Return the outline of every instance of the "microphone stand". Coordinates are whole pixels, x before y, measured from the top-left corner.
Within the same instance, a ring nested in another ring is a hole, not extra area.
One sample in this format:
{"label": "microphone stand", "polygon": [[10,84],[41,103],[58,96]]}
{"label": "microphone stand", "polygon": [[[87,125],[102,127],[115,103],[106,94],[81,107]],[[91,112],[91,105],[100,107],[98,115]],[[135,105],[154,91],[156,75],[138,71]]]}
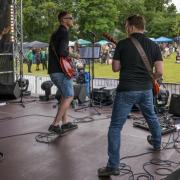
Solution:
{"label": "microphone stand", "polygon": [[92,39],[92,56],[89,61],[89,76],[90,76],[91,73],[92,78],[89,77],[89,92],[90,94],[89,105],[86,107],[84,107],[76,109],[74,110],[76,111],[90,107],[93,107],[97,114],[95,115],[101,115],[101,114],[95,107],[94,102],[93,98],[94,99],[93,83],[94,77],[94,62],[95,56],[94,52],[95,44],[95,39],[96,35],[95,33],[90,31],[89,33],[91,34],[93,38]]}
{"label": "microphone stand", "polygon": [[23,87],[22,83],[23,73],[23,56],[24,58],[23,53],[23,11],[22,13],[23,5],[22,0],[20,2],[20,49],[19,53],[20,57],[20,76],[19,76],[20,78],[18,84],[19,82],[20,94],[20,102],[13,102],[16,103],[20,103],[23,108],[25,108],[25,106],[23,102]]}

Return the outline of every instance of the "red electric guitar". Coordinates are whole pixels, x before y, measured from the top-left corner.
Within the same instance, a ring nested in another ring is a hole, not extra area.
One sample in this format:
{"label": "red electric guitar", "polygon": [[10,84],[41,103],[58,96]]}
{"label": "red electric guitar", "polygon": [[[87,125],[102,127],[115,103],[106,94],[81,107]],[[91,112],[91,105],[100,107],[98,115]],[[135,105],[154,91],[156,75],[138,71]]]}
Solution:
{"label": "red electric guitar", "polygon": [[70,57],[60,57],[59,61],[60,67],[61,65],[62,70],[66,76],[70,79],[75,76],[76,72],[72,61]]}
{"label": "red electric guitar", "polygon": [[[158,94],[160,90],[160,86],[158,82],[154,79],[152,79],[153,83],[153,94],[154,96],[158,95]],[[103,36],[108,40],[116,45],[117,45],[117,41],[107,33],[103,33]]]}
{"label": "red electric guitar", "polygon": [[70,79],[76,75],[75,67],[74,66],[71,58],[69,57],[65,57],[61,56],[60,59],[57,54],[53,43],[51,41],[51,47],[53,51],[56,56],[60,66],[63,72],[67,77],[68,78]]}

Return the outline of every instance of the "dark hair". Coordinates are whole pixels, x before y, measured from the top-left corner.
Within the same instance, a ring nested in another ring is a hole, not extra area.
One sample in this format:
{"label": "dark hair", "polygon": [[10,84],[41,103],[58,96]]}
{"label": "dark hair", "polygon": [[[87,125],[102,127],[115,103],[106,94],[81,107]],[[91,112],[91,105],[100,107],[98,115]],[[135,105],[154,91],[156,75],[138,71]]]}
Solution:
{"label": "dark hair", "polygon": [[58,18],[59,22],[61,22],[63,17],[69,14],[69,12],[67,11],[63,11],[58,14]]}
{"label": "dark hair", "polygon": [[143,17],[139,15],[132,15],[130,16],[126,19],[126,20],[130,26],[134,26],[138,29],[140,30],[144,30],[145,28],[145,21],[144,17]]}

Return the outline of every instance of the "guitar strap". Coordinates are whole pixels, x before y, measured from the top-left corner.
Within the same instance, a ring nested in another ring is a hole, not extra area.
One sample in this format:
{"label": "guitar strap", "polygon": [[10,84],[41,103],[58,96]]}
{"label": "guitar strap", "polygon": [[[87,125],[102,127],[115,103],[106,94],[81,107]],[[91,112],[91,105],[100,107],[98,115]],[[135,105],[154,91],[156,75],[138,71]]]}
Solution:
{"label": "guitar strap", "polygon": [[[58,56],[53,43],[51,42],[52,49],[57,58],[57,60],[59,60]],[[76,58],[78,54],[77,53],[73,53],[69,52],[69,56],[73,58]]]}
{"label": "guitar strap", "polygon": [[59,61],[58,55],[57,55],[53,42],[51,42],[50,45],[58,61]]}
{"label": "guitar strap", "polygon": [[153,76],[153,71],[151,67],[150,63],[146,54],[144,50],[141,45],[137,39],[131,36],[130,39],[138,51],[140,56],[141,56],[141,58],[148,72],[148,73],[150,76],[153,82],[154,79]]}

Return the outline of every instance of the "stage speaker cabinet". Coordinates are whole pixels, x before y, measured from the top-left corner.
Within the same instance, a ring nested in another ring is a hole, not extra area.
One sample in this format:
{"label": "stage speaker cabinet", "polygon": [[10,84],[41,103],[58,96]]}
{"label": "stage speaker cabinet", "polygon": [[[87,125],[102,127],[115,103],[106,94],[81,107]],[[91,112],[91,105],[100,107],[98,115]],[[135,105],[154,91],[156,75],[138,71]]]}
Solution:
{"label": "stage speaker cabinet", "polygon": [[15,99],[19,98],[21,93],[20,88],[18,83],[14,83],[12,84],[0,84],[0,99],[3,100]]}
{"label": "stage speaker cabinet", "polygon": [[107,106],[113,104],[114,98],[115,96],[116,88],[110,87],[106,87],[96,86],[95,88],[94,86],[93,93],[93,99],[95,104],[98,105],[102,105]]}
{"label": "stage speaker cabinet", "polygon": [[172,94],[171,97],[169,108],[169,113],[175,115],[176,116],[180,116],[180,94]]}

